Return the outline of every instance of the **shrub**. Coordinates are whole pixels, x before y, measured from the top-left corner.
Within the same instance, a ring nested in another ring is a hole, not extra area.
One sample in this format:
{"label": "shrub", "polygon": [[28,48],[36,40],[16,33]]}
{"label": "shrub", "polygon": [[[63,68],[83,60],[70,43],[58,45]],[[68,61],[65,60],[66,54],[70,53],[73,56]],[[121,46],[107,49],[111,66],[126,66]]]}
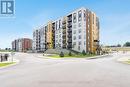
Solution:
{"label": "shrub", "polygon": [[64,57],[64,53],[62,51],[59,55],[60,57]]}
{"label": "shrub", "polygon": [[72,56],[71,50],[68,55],[71,56]]}
{"label": "shrub", "polygon": [[82,52],[83,55],[86,55],[86,53],[84,49]]}

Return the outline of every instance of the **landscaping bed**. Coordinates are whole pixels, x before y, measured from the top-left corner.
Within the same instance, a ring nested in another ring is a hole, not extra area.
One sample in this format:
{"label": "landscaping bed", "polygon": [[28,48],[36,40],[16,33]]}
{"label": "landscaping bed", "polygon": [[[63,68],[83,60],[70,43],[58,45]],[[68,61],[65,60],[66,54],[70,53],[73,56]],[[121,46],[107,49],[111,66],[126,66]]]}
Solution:
{"label": "landscaping bed", "polygon": [[79,54],[71,54],[71,56],[67,54],[64,54],[64,57],[62,57],[57,54],[53,55],[51,55],[47,57],[56,58],[83,58],[96,56],[98,55],[94,54],[85,54],[87,55]]}

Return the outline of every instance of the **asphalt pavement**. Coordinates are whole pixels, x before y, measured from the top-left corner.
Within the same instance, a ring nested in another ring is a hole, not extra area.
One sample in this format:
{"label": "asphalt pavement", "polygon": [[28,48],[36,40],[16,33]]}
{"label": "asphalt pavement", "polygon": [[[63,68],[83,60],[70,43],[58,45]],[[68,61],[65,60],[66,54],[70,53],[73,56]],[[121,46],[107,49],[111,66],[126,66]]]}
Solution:
{"label": "asphalt pavement", "polygon": [[55,59],[41,58],[37,57],[38,54],[17,53],[16,53],[14,57],[19,60],[20,60],[19,64],[7,68],[1,69],[0,70],[0,87],[130,87],[130,65],[121,63],[117,61],[117,59],[126,57],[130,57],[130,53],[124,53],[126,54],[120,53],[115,53],[111,56],[104,57],[95,59],[88,59],[90,60],[83,58],[59,59]]}

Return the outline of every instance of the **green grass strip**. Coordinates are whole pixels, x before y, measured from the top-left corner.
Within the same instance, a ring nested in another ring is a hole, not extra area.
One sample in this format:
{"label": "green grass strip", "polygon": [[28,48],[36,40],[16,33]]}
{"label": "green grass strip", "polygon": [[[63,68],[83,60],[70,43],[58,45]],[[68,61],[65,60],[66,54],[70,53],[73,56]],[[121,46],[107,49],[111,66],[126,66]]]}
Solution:
{"label": "green grass strip", "polygon": [[0,67],[6,66],[9,65],[14,64],[16,62],[12,62],[10,63],[0,63]]}

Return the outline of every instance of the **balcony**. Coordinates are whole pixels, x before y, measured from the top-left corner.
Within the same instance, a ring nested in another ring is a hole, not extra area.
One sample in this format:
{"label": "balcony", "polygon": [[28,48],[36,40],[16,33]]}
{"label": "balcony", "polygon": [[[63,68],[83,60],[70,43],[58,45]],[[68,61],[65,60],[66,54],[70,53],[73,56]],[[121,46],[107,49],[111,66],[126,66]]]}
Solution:
{"label": "balcony", "polygon": [[72,22],[72,18],[68,18],[67,22],[68,20],[68,22]]}
{"label": "balcony", "polygon": [[53,29],[55,29],[55,26],[52,26]]}
{"label": "balcony", "polygon": [[62,23],[63,25],[66,24],[66,23],[65,19]]}
{"label": "balcony", "polygon": [[61,42],[65,45],[66,41],[65,39]]}
{"label": "balcony", "polygon": [[68,29],[67,32],[70,33],[72,32],[72,29]]}
{"label": "balcony", "polygon": [[62,48],[66,48],[66,44],[65,46],[64,44]]}
{"label": "balcony", "polygon": [[66,37],[66,34],[63,34],[62,37]]}
{"label": "balcony", "polygon": [[73,48],[72,47],[72,44],[68,44],[67,47],[69,49]]}
{"label": "balcony", "polygon": [[70,34],[66,36],[69,38],[72,38],[72,34]]}
{"label": "balcony", "polygon": [[99,42],[99,40],[94,40],[94,42]]}
{"label": "balcony", "polygon": [[70,43],[72,43],[72,38],[69,38],[67,42]]}
{"label": "balcony", "polygon": [[66,30],[63,30],[63,34],[66,34]]}
{"label": "balcony", "polygon": [[70,23],[66,26],[69,28],[72,27],[72,23]]}
{"label": "balcony", "polygon": [[66,29],[66,25],[63,25],[62,28],[65,29]]}

